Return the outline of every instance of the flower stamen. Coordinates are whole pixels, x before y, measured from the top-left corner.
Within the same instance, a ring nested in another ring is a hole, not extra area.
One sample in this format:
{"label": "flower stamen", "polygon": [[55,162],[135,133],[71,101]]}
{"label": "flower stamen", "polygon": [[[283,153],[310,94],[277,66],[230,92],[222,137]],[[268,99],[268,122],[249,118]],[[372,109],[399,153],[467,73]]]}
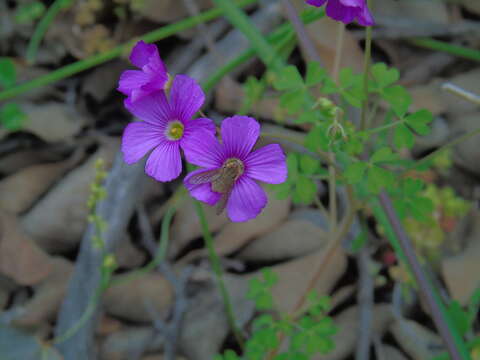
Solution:
{"label": "flower stamen", "polygon": [[173,140],[179,140],[183,135],[184,131],[184,127],[183,123],[177,120],[175,120],[168,123],[167,128],[165,134],[168,139]]}

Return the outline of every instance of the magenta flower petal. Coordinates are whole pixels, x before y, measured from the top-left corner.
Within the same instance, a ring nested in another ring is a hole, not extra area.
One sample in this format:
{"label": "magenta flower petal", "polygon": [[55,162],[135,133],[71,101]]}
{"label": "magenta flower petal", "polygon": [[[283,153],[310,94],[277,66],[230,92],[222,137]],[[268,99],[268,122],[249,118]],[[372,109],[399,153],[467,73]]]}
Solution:
{"label": "magenta flower petal", "polygon": [[156,92],[143,97],[139,100],[135,101],[131,101],[131,99],[126,99],[124,102],[125,107],[136,117],[147,122],[158,125],[165,125],[171,118],[171,111],[170,106],[164,92]]}
{"label": "magenta flower petal", "polygon": [[306,3],[314,6],[319,7],[327,3],[326,8],[326,14],[330,17],[338,21],[344,22],[346,25],[356,19],[361,26],[371,26],[375,24],[372,16],[368,9],[368,7],[365,0],[306,0]]}
{"label": "magenta flower petal", "polygon": [[127,70],[122,73],[120,77],[119,83],[119,87],[116,89],[126,95],[131,95],[132,89],[139,88],[147,83],[150,77],[142,71],[136,70]]}
{"label": "magenta flower petal", "polygon": [[157,146],[162,142],[163,132],[163,128],[144,122],[134,122],[129,124],[128,124],[123,133],[121,149],[124,156],[124,161],[128,164],[132,164],[138,161],[152,149]]}
{"label": "magenta flower petal", "polygon": [[132,50],[130,57],[130,62],[142,70],[128,70],[123,73],[120,78],[118,90],[128,96],[131,102],[135,102],[143,97],[160,90],[164,90],[168,81],[168,75],[166,68],[159,55],[157,47],[154,45],[139,41]]}
{"label": "magenta flower petal", "polygon": [[253,180],[246,176],[242,176],[237,181],[234,186],[227,204],[227,213],[232,222],[243,222],[255,218],[267,204],[267,197],[265,191]]}
{"label": "magenta flower petal", "polygon": [[279,184],[284,182],[287,177],[287,169],[285,155],[278,144],[269,144],[250,153],[245,160],[246,169],[245,170],[245,175],[253,179],[273,184]]}
{"label": "magenta flower petal", "polygon": [[364,6],[362,10],[357,16],[357,20],[360,25],[365,26],[371,26],[375,25],[374,19],[367,6]]}
{"label": "magenta flower petal", "polygon": [[205,99],[204,92],[195,80],[185,75],[177,75],[173,81],[170,98],[171,100],[172,111],[179,120],[186,120],[191,118],[201,107]]}
{"label": "magenta flower petal", "polygon": [[142,69],[146,66],[148,68],[144,69],[148,72],[162,72],[166,73],[166,68],[163,62],[160,57],[157,46],[153,44],[148,44],[141,40],[140,39],[134,47],[129,58],[131,63],[137,67]]}
{"label": "magenta flower petal", "polygon": [[182,168],[181,156],[178,142],[170,141],[164,141],[154,149],[147,160],[145,169],[147,174],[159,181],[165,182],[173,180],[180,175]]}
{"label": "magenta flower petal", "polygon": [[198,200],[206,203],[212,206],[216,204],[221,198],[221,194],[211,190],[211,183],[199,184],[193,184],[189,183],[189,179],[194,175],[212,170],[213,169],[199,169],[191,172],[186,176],[184,180],[184,184],[189,191],[192,197]]}
{"label": "magenta flower petal", "polygon": [[184,139],[185,138],[192,135],[197,131],[201,130],[205,130],[209,132],[213,135],[215,135],[216,129],[214,122],[210,119],[206,118],[198,118],[196,119],[190,120],[187,122],[188,126],[189,127],[185,129]]}
{"label": "magenta flower petal", "polygon": [[329,0],[326,9],[326,14],[333,19],[339,21],[343,22],[347,24],[353,21],[358,12],[361,10],[359,7],[351,7],[343,5],[340,0]]}
{"label": "magenta flower petal", "polygon": [[223,148],[213,134],[207,131],[203,131],[194,136],[190,136],[183,139],[182,146],[187,161],[195,165],[207,168],[220,168],[226,159]]}
{"label": "magenta flower petal", "polygon": [[319,7],[323,6],[327,0],[307,0],[306,2],[310,5],[314,6]]}
{"label": "magenta flower petal", "polygon": [[259,123],[254,119],[250,117],[236,115],[232,117],[224,119],[221,126],[221,133],[223,144],[225,148],[225,153],[227,157],[237,157],[242,160],[248,155],[259,137],[260,127]]}

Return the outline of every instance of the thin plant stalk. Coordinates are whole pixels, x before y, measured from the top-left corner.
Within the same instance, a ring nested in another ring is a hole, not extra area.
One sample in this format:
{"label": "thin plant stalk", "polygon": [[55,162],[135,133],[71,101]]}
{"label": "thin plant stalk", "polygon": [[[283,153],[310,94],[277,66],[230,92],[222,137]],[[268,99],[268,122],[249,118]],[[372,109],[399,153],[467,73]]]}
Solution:
{"label": "thin plant stalk", "polygon": [[51,23],[61,10],[66,9],[72,4],[73,0],[55,0],[52,4],[48,9],[45,14],[36,27],[28,45],[26,53],[27,62],[31,64],[35,63],[36,58],[39,46],[40,46],[41,42]]}
{"label": "thin plant stalk", "polygon": [[467,59],[475,61],[480,62],[480,51],[477,49],[473,49],[458,45],[453,45],[449,43],[442,41],[436,40],[429,38],[414,38],[407,41],[416,46],[450,54]]}
{"label": "thin plant stalk", "polygon": [[421,292],[425,299],[431,315],[437,329],[444,342],[452,360],[470,360],[470,355],[460,334],[456,331],[454,325],[449,318],[449,316],[439,297],[417,259],[414,249],[393,207],[391,200],[384,190],[379,196],[380,203],[386,215],[400,246],[408,265],[414,275]]}
{"label": "thin plant stalk", "polygon": [[[364,60],[363,79],[363,91],[365,98],[362,105],[361,113],[361,117],[360,130],[362,131],[366,129],[367,123],[367,115],[369,98],[368,85],[368,81],[370,68],[371,56],[372,32],[372,26],[366,27],[365,52]],[[368,0],[368,7],[371,8],[371,0]]]}
{"label": "thin plant stalk", "polygon": [[196,212],[200,222],[203,236],[210,260],[220,292],[225,308],[229,324],[237,342],[242,349],[244,348],[244,341],[240,330],[237,325],[233,308],[223,277],[223,273],[219,257],[215,250],[213,238],[209,230],[209,226],[201,203],[197,200],[193,200],[194,202]]}

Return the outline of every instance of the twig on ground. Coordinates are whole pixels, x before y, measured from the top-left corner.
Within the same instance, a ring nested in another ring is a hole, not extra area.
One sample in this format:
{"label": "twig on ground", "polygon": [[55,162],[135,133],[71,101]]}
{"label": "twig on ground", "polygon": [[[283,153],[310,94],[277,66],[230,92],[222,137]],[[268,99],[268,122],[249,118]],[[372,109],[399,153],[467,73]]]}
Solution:
{"label": "twig on ground", "polygon": [[[143,162],[130,166],[125,164],[121,153],[117,153],[114,164],[107,178],[105,186],[108,196],[98,204],[96,212],[108,225],[102,235],[106,251],[111,253],[122,238],[135,207],[137,200],[141,195],[140,189],[145,188],[142,184],[145,179]],[[95,234],[95,226],[91,223],[87,229],[82,240],[80,250],[74,271],[69,283],[66,296],[59,312],[55,334],[58,338],[74,326],[82,317],[101,284],[101,266],[103,255],[102,251],[94,246],[92,239]],[[94,337],[98,315],[96,310],[73,335],[57,346],[65,360],[96,359]]]}
{"label": "twig on ground", "polygon": [[[187,284],[194,267],[188,266],[184,268],[180,276],[176,276],[169,263],[164,261],[158,265],[158,269],[172,285],[174,292],[174,302],[169,321],[164,321],[149,302],[146,300],[145,305],[152,318],[155,331],[152,335],[154,338],[158,333],[162,334],[165,340],[164,357],[167,360],[175,360],[176,358],[178,339],[183,318],[187,309],[188,305]],[[139,220],[139,225],[142,235],[142,240],[152,257],[155,257],[157,253],[157,246],[148,216],[143,205],[137,206],[137,212]]]}
{"label": "twig on ground", "polygon": [[476,94],[462,88],[452,83],[448,82],[442,85],[442,89],[454,94],[464,99],[477,105],[480,105],[480,96]]}
{"label": "twig on ground", "polygon": [[357,344],[355,358],[357,360],[370,360],[370,346],[372,338],[372,328],[373,306],[374,301],[373,297],[374,285],[374,280],[371,271],[371,261],[369,253],[368,245],[365,245],[359,252],[357,256],[357,260],[359,272],[359,279],[357,301],[359,308],[359,325],[357,331]]}

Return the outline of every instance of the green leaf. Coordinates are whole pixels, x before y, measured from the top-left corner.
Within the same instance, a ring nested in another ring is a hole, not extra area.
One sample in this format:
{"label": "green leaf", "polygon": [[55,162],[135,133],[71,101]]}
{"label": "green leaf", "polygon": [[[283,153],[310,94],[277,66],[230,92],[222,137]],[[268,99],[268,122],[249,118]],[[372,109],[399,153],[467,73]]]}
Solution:
{"label": "green leaf", "polygon": [[351,184],[355,184],[359,182],[363,179],[367,167],[367,163],[361,162],[356,162],[348,165],[343,175],[346,179],[347,182]]}
{"label": "green leaf", "polygon": [[383,188],[388,189],[392,188],[395,182],[394,175],[390,172],[384,169],[377,166],[373,166],[368,172],[367,179],[367,188],[370,193],[378,194]]}
{"label": "green leaf", "polygon": [[426,135],[430,133],[430,127],[426,124],[428,124],[433,120],[433,116],[430,111],[426,110],[421,110],[409,115],[405,118],[405,122],[416,132],[420,135]]}
{"label": "green leaf", "polygon": [[43,15],[46,9],[45,5],[39,1],[33,1],[33,2],[21,4],[18,6],[15,12],[15,21],[20,24],[27,24],[31,23]]}
{"label": "green leaf", "polygon": [[339,90],[336,84],[331,78],[327,77],[325,80],[321,90],[322,93],[327,95],[335,93],[337,93]]}
{"label": "green leaf", "polygon": [[455,300],[451,301],[447,310],[456,327],[459,332],[463,335],[468,331],[471,326],[470,320],[467,312],[463,310],[460,304]]}
{"label": "green leaf", "polygon": [[262,95],[265,88],[265,86],[263,82],[252,76],[249,76],[245,83],[243,87],[244,89],[245,96],[244,100],[248,107],[252,105],[260,99]]}
{"label": "green leaf", "polygon": [[317,84],[323,81],[325,78],[327,74],[326,70],[323,68],[321,66],[318,62],[308,62],[307,67],[305,82],[306,86],[312,86]]}
{"label": "green leaf", "polygon": [[6,57],[0,57],[0,86],[4,88],[8,88],[14,85],[16,81],[16,73],[15,66],[13,62],[10,58]]}
{"label": "green leaf", "polygon": [[351,250],[353,253],[357,253],[364,245],[365,244],[367,239],[367,235],[365,231],[362,230],[354,239],[352,242],[351,246]]}
{"label": "green leaf", "polygon": [[350,68],[342,68],[340,71],[339,76],[340,86],[341,84],[342,88],[347,88],[354,84],[355,79],[355,75],[353,74],[353,70]]}
{"label": "green leaf", "polygon": [[398,81],[400,76],[398,69],[392,68],[388,69],[387,65],[384,63],[376,63],[371,67],[371,71],[374,78],[379,87],[383,88],[392,84]]}
{"label": "green leaf", "polygon": [[10,131],[15,131],[21,129],[23,124],[27,118],[26,114],[22,111],[18,105],[14,103],[6,103],[0,110],[0,124],[6,129]]}
{"label": "green leaf", "polygon": [[301,155],[300,160],[300,170],[303,174],[312,175],[317,171],[320,165],[318,161],[309,156],[304,154],[305,155]]}
{"label": "green leaf", "polygon": [[415,140],[414,136],[408,128],[407,126],[402,123],[398,125],[397,125],[394,131],[394,143],[396,148],[400,149],[405,147],[407,148],[411,148],[414,144]]}
{"label": "green leaf", "polygon": [[373,163],[371,164],[389,162],[394,161],[397,159],[397,155],[391,152],[393,151],[388,147],[383,147],[379,149],[372,155],[370,162]]}
{"label": "green leaf", "polygon": [[384,89],[381,94],[384,99],[391,105],[396,115],[402,118],[406,113],[412,101],[411,95],[409,94],[405,88],[399,85],[395,85]]}
{"label": "green leaf", "polygon": [[315,195],[318,191],[316,183],[310,179],[304,176],[299,175],[295,188],[295,192],[297,196],[296,198],[299,203],[305,204],[309,204],[313,202]]}
{"label": "green leaf", "polygon": [[304,86],[303,80],[296,66],[290,65],[285,67],[278,73],[277,78],[273,83],[273,85],[276,90],[291,90],[298,89]]}
{"label": "green leaf", "polygon": [[281,95],[280,100],[280,106],[286,109],[289,114],[293,114],[299,112],[304,106],[307,100],[306,95],[304,89],[299,89],[297,90],[290,91]]}
{"label": "green leaf", "polygon": [[301,114],[298,118],[295,119],[295,123],[301,124],[310,123],[317,123],[320,121],[319,112],[314,110],[310,111],[306,111],[302,113]]}
{"label": "green leaf", "polygon": [[328,136],[324,127],[320,125],[313,128],[307,135],[305,139],[305,146],[311,151],[316,152],[318,149],[327,150],[330,140]]}
{"label": "green leaf", "polygon": [[288,169],[288,179],[294,182],[296,182],[298,175],[298,173],[299,163],[297,154],[293,153],[288,153],[286,161]]}

